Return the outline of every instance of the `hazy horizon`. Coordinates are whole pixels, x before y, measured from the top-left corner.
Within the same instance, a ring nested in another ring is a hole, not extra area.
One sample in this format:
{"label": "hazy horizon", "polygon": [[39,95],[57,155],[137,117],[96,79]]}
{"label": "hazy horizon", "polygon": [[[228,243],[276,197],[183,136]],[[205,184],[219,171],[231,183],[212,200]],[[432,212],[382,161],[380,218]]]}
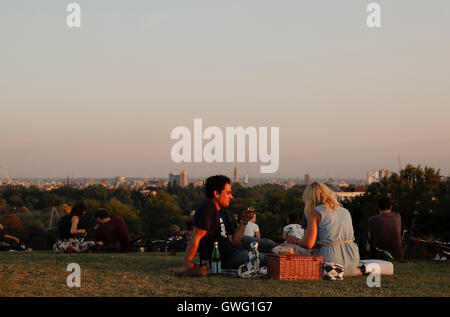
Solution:
{"label": "hazy horizon", "polygon": [[[408,163],[440,169],[442,175],[450,175],[450,58],[450,42],[446,38],[450,25],[450,2],[445,0],[351,1],[339,2],[330,0],[277,2],[267,0],[231,1],[182,0],[164,1],[75,0],[66,2],[51,0],[34,1],[14,0],[0,3],[0,37],[4,40],[0,56],[0,106],[3,117],[0,126],[0,168],[6,168],[13,178],[58,178],[167,177],[169,173],[187,169],[191,177],[203,177],[214,174],[232,175],[235,163],[174,163],[169,152],[176,141],[169,137],[174,127],[185,126],[192,130],[194,118],[202,118],[204,127],[280,127],[279,171],[273,174],[259,174],[260,163],[237,163],[241,175],[248,171],[250,177],[279,178],[295,177],[365,179],[368,170],[386,169],[398,171],[398,154],[404,168]],[[366,5],[371,2],[380,3],[382,28],[372,30],[366,26]],[[81,5],[81,29],[71,29],[66,26],[66,5],[74,1]]]}

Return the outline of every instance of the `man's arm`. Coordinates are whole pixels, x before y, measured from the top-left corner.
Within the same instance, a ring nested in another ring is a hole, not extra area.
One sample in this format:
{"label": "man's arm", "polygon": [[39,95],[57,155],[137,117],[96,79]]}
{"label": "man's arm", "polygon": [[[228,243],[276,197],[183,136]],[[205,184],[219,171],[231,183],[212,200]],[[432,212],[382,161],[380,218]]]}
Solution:
{"label": "man's arm", "polygon": [[239,245],[241,241],[245,231],[246,225],[241,222],[232,235],[229,235],[228,237],[230,241],[234,246],[238,246]]}
{"label": "man's arm", "polygon": [[238,246],[240,243],[244,234],[248,221],[252,219],[254,215],[254,212],[246,210],[243,213],[240,224],[239,225],[236,229],[232,235],[228,236],[228,237],[230,241],[234,246]]}
{"label": "man's arm", "polygon": [[20,241],[19,239],[13,236],[6,234],[5,233],[4,238],[12,240],[16,243],[19,243]]}
{"label": "man's arm", "polygon": [[185,269],[189,269],[190,262],[191,262],[197,252],[200,240],[204,237],[207,232],[207,230],[201,229],[197,227],[194,226],[194,228],[190,239],[185,253],[184,263],[184,267]]}

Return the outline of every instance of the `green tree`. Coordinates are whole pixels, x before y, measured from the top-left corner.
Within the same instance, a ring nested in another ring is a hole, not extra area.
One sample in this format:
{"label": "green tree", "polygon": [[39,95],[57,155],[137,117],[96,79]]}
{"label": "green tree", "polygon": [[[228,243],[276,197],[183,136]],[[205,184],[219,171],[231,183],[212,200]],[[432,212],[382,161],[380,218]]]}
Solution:
{"label": "green tree", "polygon": [[173,197],[164,191],[160,191],[157,196],[153,197],[144,203],[143,210],[140,214],[141,219],[142,219],[145,231],[152,236],[160,236],[167,235],[169,231],[170,225],[175,224],[184,227],[188,217],[183,216],[183,212],[175,202]]}
{"label": "green tree", "polygon": [[105,208],[107,209],[110,216],[112,217],[116,216],[120,216],[124,219],[127,224],[130,234],[137,235],[143,235],[143,230],[140,219],[136,211],[132,205],[125,204],[118,200],[117,198],[113,197],[110,202],[105,204]]}

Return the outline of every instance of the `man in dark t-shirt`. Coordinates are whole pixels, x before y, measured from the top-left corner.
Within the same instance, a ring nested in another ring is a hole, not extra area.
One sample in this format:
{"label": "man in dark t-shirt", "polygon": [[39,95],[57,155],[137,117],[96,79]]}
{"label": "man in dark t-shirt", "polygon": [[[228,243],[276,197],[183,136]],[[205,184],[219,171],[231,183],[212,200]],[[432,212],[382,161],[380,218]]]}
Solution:
{"label": "man in dark t-shirt", "polygon": [[214,242],[218,242],[220,256],[225,259],[232,255],[236,248],[227,237],[233,234],[232,228],[227,215],[223,209],[218,210],[212,200],[206,199],[198,206],[194,215],[193,222],[194,227],[207,231],[199,243],[198,251],[199,251],[201,261],[209,259],[212,253]]}
{"label": "man in dark t-shirt", "polygon": [[[224,267],[235,268],[248,261],[248,246],[244,246],[241,242],[248,221],[253,218],[255,212],[248,210],[243,212],[239,226],[234,231],[230,222],[228,216],[223,209],[228,206],[233,197],[231,191],[230,179],[222,175],[216,175],[208,178],[205,183],[205,188],[207,199],[202,202],[196,210],[193,220],[193,231],[185,253],[184,266],[175,270],[180,271],[189,269],[192,265],[191,263],[198,249],[201,260],[209,260],[213,251],[214,241],[218,242],[221,260]],[[262,252],[275,246],[276,243],[268,239],[257,240],[259,244],[259,250]],[[263,253],[260,253],[260,262],[265,266],[265,257]]]}
{"label": "man in dark t-shirt", "polygon": [[387,251],[391,253],[395,260],[400,261],[401,257],[401,215],[392,211],[392,202],[389,196],[383,196],[378,202],[378,206],[380,210],[380,214],[370,217],[368,220],[368,227],[369,241],[371,242],[372,250],[372,255],[376,255],[378,253],[375,248]]}
{"label": "man in dark t-shirt", "polygon": [[127,252],[131,252],[131,239],[129,235],[127,225],[122,217],[116,217],[110,218],[106,210],[102,208],[96,210],[95,215],[98,225],[95,231],[95,241],[98,245],[105,246],[112,246],[117,247],[119,251]]}

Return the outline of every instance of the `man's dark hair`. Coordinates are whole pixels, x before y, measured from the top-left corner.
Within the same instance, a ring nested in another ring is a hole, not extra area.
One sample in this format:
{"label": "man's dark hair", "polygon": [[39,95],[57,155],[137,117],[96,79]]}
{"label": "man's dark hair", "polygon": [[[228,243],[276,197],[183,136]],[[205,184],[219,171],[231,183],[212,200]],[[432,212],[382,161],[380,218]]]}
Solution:
{"label": "man's dark hair", "polygon": [[77,202],[72,208],[70,214],[73,216],[77,216],[81,218],[83,214],[83,212],[87,210],[87,209],[86,205],[82,202]]}
{"label": "man's dark hair", "polygon": [[393,206],[393,204],[391,198],[390,199],[389,195],[383,195],[378,201],[378,207],[381,211],[388,210]]}
{"label": "man's dark hair", "polygon": [[100,218],[102,219],[109,218],[109,216],[107,210],[103,208],[98,208],[95,212],[95,218]]}
{"label": "man's dark hair", "polygon": [[205,185],[205,189],[207,198],[214,198],[214,191],[217,191],[219,194],[223,190],[226,184],[231,184],[231,182],[229,178],[223,175],[214,175],[216,176],[211,176],[206,179]]}

